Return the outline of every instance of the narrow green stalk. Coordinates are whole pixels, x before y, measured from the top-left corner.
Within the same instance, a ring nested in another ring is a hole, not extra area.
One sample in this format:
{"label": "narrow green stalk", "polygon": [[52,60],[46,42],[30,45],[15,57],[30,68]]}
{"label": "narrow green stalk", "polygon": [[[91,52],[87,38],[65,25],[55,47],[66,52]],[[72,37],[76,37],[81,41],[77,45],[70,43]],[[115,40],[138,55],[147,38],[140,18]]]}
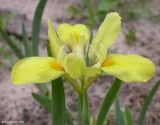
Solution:
{"label": "narrow green stalk", "polygon": [[81,97],[82,99],[81,95],[78,95],[78,125],[82,125],[82,100]]}
{"label": "narrow green stalk", "polygon": [[89,107],[88,103],[87,90],[85,88],[85,77],[82,77],[81,80],[81,90],[78,96],[79,96],[78,101],[78,124],[81,125],[90,125],[90,118]]}
{"label": "narrow green stalk", "polygon": [[59,78],[53,81],[52,82],[52,125],[65,125],[65,116],[66,118],[65,113],[65,99],[64,88],[62,78]]}
{"label": "narrow green stalk", "polygon": [[86,90],[84,90],[83,95],[83,107],[82,111],[83,121],[83,125],[90,125],[90,114],[89,110],[88,99]]}
{"label": "narrow green stalk", "polygon": [[105,97],[99,111],[98,117],[97,115],[96,125],[103,125],[108,112],[118,93],[121,85],[121,80],[117,79],[116,78],[112,85]]}

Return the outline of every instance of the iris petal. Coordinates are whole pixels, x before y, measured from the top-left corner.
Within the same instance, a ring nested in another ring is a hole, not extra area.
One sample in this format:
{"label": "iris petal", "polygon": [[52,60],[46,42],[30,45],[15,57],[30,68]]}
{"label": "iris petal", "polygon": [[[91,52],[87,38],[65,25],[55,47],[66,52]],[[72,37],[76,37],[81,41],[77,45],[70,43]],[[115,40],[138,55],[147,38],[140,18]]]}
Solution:
{"label": "iris petal", "polygon": [[59,51],[61,47],[61,45],[60,41],[57,36],[56,32],[50,19],[48,21],[48,35],[51,49],[52,55],[53,57],[57,57]]}
{"label": "iris petal", "polygon": [[105,19],[100,26],[98,31],[91,45],[91,47],[89,51],[89,58],[95,60],[95,58],[99,60],[97,61],[104,61],[105,58],[107,53],[107,49],[114,43],[118,36],[120,32],[121,26],[121,18],[118,13],[114,13],[116,12],[107,14]]}
{"label": "iris petal", "polygon": [[21,60],[18,61],[14,66],[12,70],[11,77],[13,83],[16,84],[23,84],[38,83],[42,83],[50,81],[55,79],[62,75],[64,72],[63,68],[58,64],[54,58],[50,57],[28,57],[30,58],[25,58]]}
{"label": "iris petal", "polygon": [[89,34],[88,30],[86,26],[82,24],[78,24],[74,25],[73,26],[66,23],[62,23],[64,24],[59,25],[57,32],[59,37],[61,40],[63,42],[70,46],[73,46],[73,44],[78,44],[78,42],[82,43],[83,41],[83,44],[87,42],[89,39]]}
{"label": "iris petal", "polygon": [[106,59],[102,65],[101,69],[105,72],[118,78],[126,82],[145,82],[152,78],[155,72],[155,67],[153,63],[148,59],[144,57],[136,55],[130,55],[116,54],[112,54]]}
{"label": "iris petal", "polygon": [[72,53],[71,53],[67,55],[64,61],[64,67],[66,72],[74,79],[79,78],[83,75],[85,74],[85,62],[83,58],[79,57]]}

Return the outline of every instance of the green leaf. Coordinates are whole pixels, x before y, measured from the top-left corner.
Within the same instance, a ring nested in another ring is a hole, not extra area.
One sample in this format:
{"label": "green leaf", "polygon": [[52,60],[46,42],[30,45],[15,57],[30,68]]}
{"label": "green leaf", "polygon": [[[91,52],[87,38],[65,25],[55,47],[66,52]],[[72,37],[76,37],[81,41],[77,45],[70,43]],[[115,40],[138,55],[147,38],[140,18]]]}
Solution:
{"label": "green leaf", "polygon": [[125,116],[127,124],[128,125],[134,125],[134,123],[131,112],[128,106],[126,104],[125,109]]}
{"label": "green leaf", "polygon": [[136,39],[136,31],[133,29],[129,29],[127,33],[126,32],[125,36],[127,40],[128,45],[129,44],[133,43]]}
{"label": "green leaf", "polygon": [[[126,125],[125,119],[122,111],[121,108],[118,96],[115,101],[115,105],[116,117],[118,125]],[[127,123],[127,125],[128,125],[128,124]]]}
{"label": "green leaf", "polygon": [[115,0],[103,0],[99,3],[98,7],[98,11],[101,12],[106,11],[104,12],[111,10],[115,10],[117,8],[118,2]]}
{"label": "green leaf", "polygon": [[41,20],[44,9],[47,2],[47,0],[40,0],[35,12],[32,26],[32,46],[34,54],[34,55],[38,55],[38,48],[39,38],[40,28]]}
{"label": "green leaf", "polygon": [[35,85],[38,89],[40,93],[46,96],[49,94],[49,90],[48,89],[47,84],[35,84]]}
{"label": "green leaf", "polygon": [[121,85],[121,80],[117,79],[116,78],[112,85],[105,97],[99,111],[98,117],[97,115],[96,125],[103,125],[104,122],[108,112],[118,93]]}
{"label": "green leaf", "polygon": [[22,58],[25,56],[22,54],[22,50],[19,49],[16,45],[11,39],[9,36],[6,32],[7,31],[3,31],[5,30],[0,29],[0,33],[5,40],[9,46],[11,48],[18,58]]}
{"label": "green leaf", "polygon": [[72,119],[73,121],[72,117],[71,113],[70,113],[68,108],[66,108],[66,124],[69,125],[74,125]]}
{"label": "green leaf", "polygon": [[0,16],[0,29],[4,30],[4,21],[2,16]]}
{"label": "green leaf", "polygon": [[28,57],[32,55],[31,53],[32,53],[30,48],[31,48],[29,41],[28,34],[27,33],[24,25],[22,25],[22,33],[23,37],[22,35],[23,39],[23,42],[26,56]]}
{"label": "green leaf", "polygon": [[153,97],[158,89],[160,85],[160,79],[153,87],[150,91],[147,97],[145,98],[143,106],[140,112],[139,120],[138,121],[138,125],[143,125],[144,123],[144,121],[145,115],[149,106],[151,102]]}
{"label": "green leaf", "polygon": [[88,6],[93,3],[90,1],[92,0],[80,0],[84,5]]}
{"label": "green leaf", "polygon": [[[40,94],[32,93],[33,98],[41,105],[49,111],[51,112],[52,108],[51,106],[52,102],[52,100],[44,96],[38,95]],[[66,124],[69,125],[73,125],[72,116],[70,113],[68,108],[66,106]]]}
{"label": "green leaf", "polygon": [[39,95],[35,93],[32,93],[33,98],[41,105],[49,111],[51,111],[51,103],[52,101],[46,97],[44,96]]}
{"label": "green leaf", "polygon": [[64,88],[62,79],[61,77],[53,81],[52,82],[52,125],[65,125],[65,99]]}
{"label": "green leaf", "polygon": [[68,7],[67,10],[71,15],[72,16],[77,16],[81,15],[82,16],[83,15],[83,11],[79,8],[71,5],[71,6]]}

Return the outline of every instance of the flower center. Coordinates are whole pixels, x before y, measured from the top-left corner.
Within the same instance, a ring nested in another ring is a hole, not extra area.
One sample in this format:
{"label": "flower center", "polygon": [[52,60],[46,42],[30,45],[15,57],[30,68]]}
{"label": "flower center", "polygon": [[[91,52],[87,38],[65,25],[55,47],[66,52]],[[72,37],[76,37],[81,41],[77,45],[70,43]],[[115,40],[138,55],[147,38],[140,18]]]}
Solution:
{"label": "flower center", "polygon": [[77,43],[78,43],[79,39],[79,34],[75,32],[74,33],[74,37]]}
{"label": "flower center", "polygon": [[50,62],[50,66],[54,69],[61,71],[64,71],[64,68],[60,66],[57,62],[57,61],[54,60]]}
{"label": "flower center", "polygon": [[105,60],[101,65],[101,67],[106,67],[114,64],[115,63],[113,59],[105,59]]}

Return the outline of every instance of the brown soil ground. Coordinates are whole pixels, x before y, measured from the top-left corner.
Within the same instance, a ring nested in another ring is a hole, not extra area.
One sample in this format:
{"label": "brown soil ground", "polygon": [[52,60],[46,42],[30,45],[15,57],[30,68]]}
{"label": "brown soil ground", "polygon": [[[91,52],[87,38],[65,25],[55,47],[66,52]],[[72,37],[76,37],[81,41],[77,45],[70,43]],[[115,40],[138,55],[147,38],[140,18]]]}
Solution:
{"label": "brown soil ground", "polygon": [[[121,34],[116,44],[112,47],[116,52],[123,53],[133,53],[142,55],[151,59],[155,63],[156,67],[156,73],[154,78],[145,84],[139,83],[123,84],[122,88],[120,92],[121,96],[121,101],[130,107],[133,113],[135,121],[137,120],[139,112],[143,103],[144,99],[153,85],[160,77],[160,29],[160,25],[153,22],[144,18],[136,21],[131,21],[123,24]],[[2,68],[0,70],[0,121],[17,121],[24,120],[26,125],[45,125],[50,124],[50,114],[39,105],[31,96],[31,92],[36,92],[37,90],[34,85],[30,85],[16,86],[11,83],[10,78],[10,73],[11,69],[9,69],[5,66],[4,62],[0,60],[2,64]],[[27,27],[27,31],[31,34],[31,22],[33,18],[35,8],[38,1],[28,0],[24,1],[20,0],[15,0],[11,2],[10,0],[0,0],[0,12],[13,12],[18,15],[13,20],[8,27],[8,31],[17,35],[21,35],[21,23],[24,22]],[[66,11],[66,7],[74,2],[74,0],[49,0],[43,16],[42,24],[41,39],[47,39],[47,33],[46,31],[47,27],[47,19],[51,18],[56,26],[59,24],[59,21],[65,21],[70,20],[70,16]],[[88,91],[89,95],[91,110],[93,117],[97,112],[97,108],[100,104],[106,92],[111,84],[112,78],[108,77],[102,77],[97,79],[97,80]],[[160,91],[159,89],[154,97],[152,102],[147,113],[146,118],[145,125],[160,125]],[[73,115],[77,115],[75,113],[77,100],[75,94],[69,86],[66,91],[67,103],[70,108],[73,112]],[[125,36],[125,32],[130,28],[134,28],[136,31],[136,35],[137,39],[130,45],[127,44]],[[159,0],[155,0],[148,5],[151,9],[151,10],[156,12],[159,11]],[[44,42],[41,42],[41,47],[40,49],[41,55],[46,55],[46,52],[44,48]],[[112,119],[113,109],[111,109],[110,116]]]}

